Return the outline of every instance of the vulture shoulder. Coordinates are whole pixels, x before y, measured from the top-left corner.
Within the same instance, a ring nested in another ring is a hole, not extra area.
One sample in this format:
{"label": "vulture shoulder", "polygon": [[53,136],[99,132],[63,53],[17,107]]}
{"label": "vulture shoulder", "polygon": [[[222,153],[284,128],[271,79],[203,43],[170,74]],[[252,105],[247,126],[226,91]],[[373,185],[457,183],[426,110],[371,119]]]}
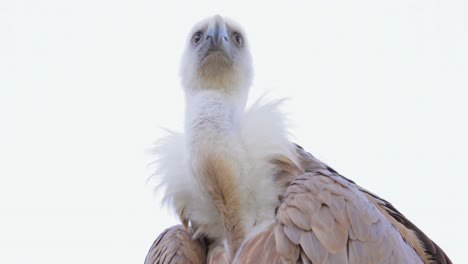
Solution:
{"label": "vulture shoulder", "polygon": [[[297,149],[303,168],[296,169],[284,159],[276,161],[281,169],[276,179],[287,186],[285,194],[277,208],[275,222],[245,243],[237,257],[237,263],[452,263],[443,251],[420,230],[399,212],[388,202],[360,187],[352,181],[345,178],[298,146]],[[257,261],[264,258],[262,262]]]}

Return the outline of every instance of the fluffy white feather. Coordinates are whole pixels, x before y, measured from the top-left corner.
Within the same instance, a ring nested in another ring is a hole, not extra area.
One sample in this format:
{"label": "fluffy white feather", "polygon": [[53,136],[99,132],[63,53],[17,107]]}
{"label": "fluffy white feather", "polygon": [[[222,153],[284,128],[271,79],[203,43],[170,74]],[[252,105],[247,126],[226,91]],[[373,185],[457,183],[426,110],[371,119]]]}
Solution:
{"label": "fluffy white feather", "polygon": [[[256,226],[274,219],[274,209],[278,202],[277,196],[284,191],[273,184],[273,176],[276,172],[275,167],[270,161],[276,156],[288,156],[293,162],[296,156],[292,152],[292,145],[288,139],[284,119],[278,108],[281,100],[261,105],[258,101],[250,109],[239,114],[238,124],[233,131],[238,137],[231,143],[243,147],[237,150],[236,162],[239,166],[240,172],[238,179],[238,183],[243,211],[242,212],[242,220],[247,233]],[[195,225],[206,225],[210,227],[205,234],[212,238],[222,238],[223,228],[220,216],[215,206],[204,190],[198,183],[188,163],[190,152],[187,145],[187,136],[183,133],[173,133],[162,140],[157,152],[161,155],[158,164],[158,173],[161,177],[161,186],[165,187],[164,200],[167,204],[175,209],[179,214],[183,211],[186,217]]]}
{"label": "fluffy white feather", "polygon": [[278,110],[278,101],[261,106],[258,102],[246,112],[245,107],[248,92],[253,74],[251,57],[243,30],[233,21],[217,15],[197,24],[192,30],[182,59],[181,76],[186,102],[185,125],[184,134],[175,134],[164,140],[159,149],[161,155],[160,168],[162,185],[167,189],[163,199],[176,209],[183,222],[189,221],[196,231],[194,236],[203,235],[220,240],[227,239],[233,253],[247,233],[262,222],[274,220],[274,209],[278,202],[278,196],[282,191],[274,183],[275,167],[270,161],[277,156],[285,156],[293,160],[292,145],[287,139],[283,119]]}

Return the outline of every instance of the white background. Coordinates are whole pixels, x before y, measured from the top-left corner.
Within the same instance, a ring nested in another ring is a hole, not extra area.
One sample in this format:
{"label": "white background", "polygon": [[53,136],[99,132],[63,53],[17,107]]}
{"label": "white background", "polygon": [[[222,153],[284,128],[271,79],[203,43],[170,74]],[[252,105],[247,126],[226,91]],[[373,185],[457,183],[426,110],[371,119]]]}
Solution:
{"label": "white background", "polygon": [[283,109],[290,116],[293,139],[344,175],[391,202],[442,247],[455,263],[467,263],[466,246],[468,215],[467,123],[468,105],[468,3],[464,1],[436,1],[414,0],[386,1],[285,1],[281,3],[241,1],[204,1],[182,2],[86,0],[80,1],[51,1],[1,0],[0,5],[0,263],[142,263],[150,245],[163,229],[177,223],[170,210],[159,206],[160,196],[152,194],[153,182],[145,183],[153,168],[148,164],[156,158],[148,151],[154,142],[163,135],[160,126],[180,131],[183,121],[183,95],[179,84],[178,67],[187,32],[198,19],[218,13],[232,17],[244,26],[250,39],[256,73],[251,99],[269,91],[268,98],[290,97]]}

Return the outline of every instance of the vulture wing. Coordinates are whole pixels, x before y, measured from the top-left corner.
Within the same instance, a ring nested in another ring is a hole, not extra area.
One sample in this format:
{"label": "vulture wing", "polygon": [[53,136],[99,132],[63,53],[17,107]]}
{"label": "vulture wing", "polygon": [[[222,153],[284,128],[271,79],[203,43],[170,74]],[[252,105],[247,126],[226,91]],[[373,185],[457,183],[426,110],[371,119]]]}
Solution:
{"label": "vulture wing", "polygon": [[319,171],[303,174],[295,179],[288,188],[284,201],[278,209],[275,232],[278,251],[287,263],[295,263],[301,258],[303,262],[322,263],[422,263],[416,252],[375,206],[349,182],[327,171]]}
{"label": "vulture wing", "polygon": [[199,240],[193,240],[188,230],[180,224],[167,229],[162,233],[158,237],[150,248],[145,260],[145,264],[183,264],[187,263],[198,264],[202,264],[206,263],[207,256],[206,255],[206,248],[203,242]]}
{"label": "vulture wing", "polygon": [[237,258],[238,263],[452,263],[443,251],[420,230],[400,213],[389,203],[355,184],[315,158],[298,146],[297,151],[303,168],[296,169],[283,159],[276,161],[281,169],[277,177],[277,182],[288,186],[286,192],[276,213],[276,221],[263,231],[244,244]]}

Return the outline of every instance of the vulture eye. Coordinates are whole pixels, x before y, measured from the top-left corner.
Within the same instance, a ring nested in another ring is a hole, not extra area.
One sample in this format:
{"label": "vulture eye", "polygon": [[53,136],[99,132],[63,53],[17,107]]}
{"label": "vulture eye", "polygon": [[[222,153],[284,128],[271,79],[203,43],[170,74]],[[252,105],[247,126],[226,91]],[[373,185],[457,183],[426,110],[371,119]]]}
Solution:
{"label": "vulture eye", "polygon": [[236,45],[239,47],[243,44],[243,38],[241,34],[239,33],[233,33],[233,36],[232,37]]}
{"label": "vulture eye", "polygon": [[201,32],[197,32],[193,35],[192,40],[192,42],[196,45],[201,41],[203,33]]}

